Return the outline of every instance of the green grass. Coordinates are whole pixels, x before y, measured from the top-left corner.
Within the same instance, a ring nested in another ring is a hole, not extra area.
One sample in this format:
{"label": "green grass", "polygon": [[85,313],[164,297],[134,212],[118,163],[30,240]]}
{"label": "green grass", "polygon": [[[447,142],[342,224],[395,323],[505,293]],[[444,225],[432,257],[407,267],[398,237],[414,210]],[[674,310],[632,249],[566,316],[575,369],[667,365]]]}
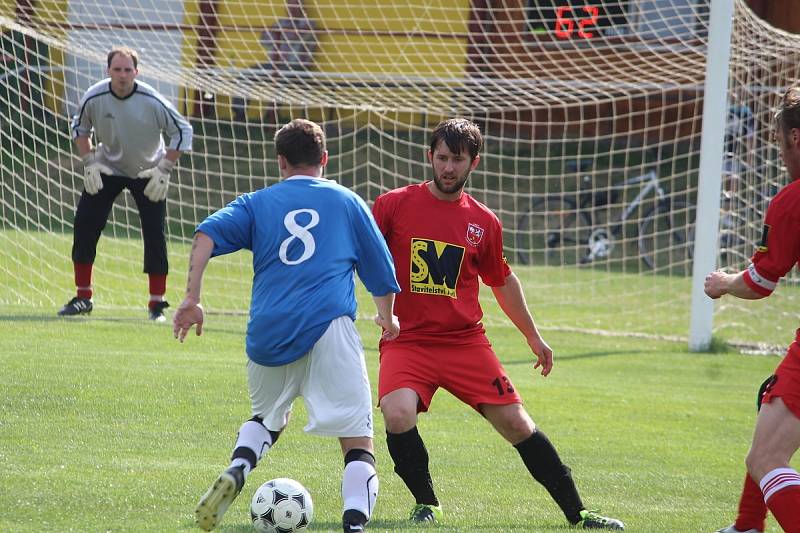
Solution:
{"label": "green grass", "polygon": [[[0,307],[0,471],[4,472],[0,501],[0,531],[171,531],[191,529],[195,502],[227,462],[238,426],[249,416],[244,367],[243,339],[249,282],[248,253],[213,260],[209,268],[203,294],[208,308],[240,314],[209,314],[205,335],[180,344],[172,338],[170,327],[144,320],[145,277],[140,274],[141,243],[135,235],[115,234],[102,238],[95,280],[97,306],[91,318],[57,319],[54,311],[71,294],[68,236],[50,233],[4,231]],[[577,333],[581,330],[648,331],[667,336],[686,335],[689,280],[646,273],[635,275],[594,269],[517,267],[531,308],[556,354],[556,368],[546,380],[534,373],[528,348],[485,290],[482,297],[490,338],[537,423],[551,438],[572,470],[586,505],[622,518],[633,531],[712,531],[732,521],[755,416],[754,399],[759,384],[777,366],[778,358],[745,356],[725,350],[727,335],[716,336],[714,354],[688,354],[684,343]],[[545,491],[528,477],[517,454],[478,415],[442,391],[419,425],[431,453],[433,475],[447,515],[440,531],[565,531],[565,521]],[[248,498],[259,484],[273,477],[293,477],[309,487],[316,505],[315,531],[337,530],[340,511],[339,487],[342,461],[336,441],[303,435],[305,413],[299,401],[292,425],[257,470],[224,521],[221,531],[248,531]],[[403,531],[412,500],[393,471],[385,446],[382,419],[376,410],[376,442],[381,491],[372,531]],[[748,315],[748,327],[766,331],[794,321],[792,287],[784,287],[785,299],[770,299],[770,305]],[[170,243],[172,267],[168,297],[177,306],[184,281],[188,244]],[[373,385],[377,374],[376,330],[367,320],[357,323],[364,337]],[[361,314],[367,317],[373,308],[361,292]]]}
{"label": "green grass", "polygon": [[[670,338],[688,338],[690,318],[690,281],[687,277],[662,275],[644,269],[639,272],[620,273],[601,262],[592,267],[512,266],[523,284],[531,310],[540,325],[552,329],[586,330],[653,335]],[[70,254],[72,234],[10,230],[0,230],[0,309],[17,309],[28,313],[31,307],[47,314],[55,311],[74,294]],[[138,310],[143,315],[147,296],[147,278],[142,273],[142,244],[137,225],[115,225],[108,228],[99,242],[94,278],[96,315],[115,316],[121,311]],[[772,297],[758,301],[745,301],[725,297],[717,303],[714,324],[718,342],[766,343],[775,348],[774,353],[782,353],[797,325],[797,305],[800,289],[796,284],[782,283]],[[249,299],[251,259],[250,253],[240,253],[213,260],[209,266],[205,298],[209,311],[246,314]],[[179,303],[185,283],[189,249],[189,237],[173,234],[168,247],[170,264],[167,299],[174,304]],[[506,323],[502,314],[489,313],[485,320],[490,326]],[[483,305],[494,305],[491,291],[483,290]]]}
{"label": "green grass", "polygon": [[[208,315],[205,333],[182,344],[173,339],[169,326],[148,323],[139,311],[98,309],[90,318],[54,319],[52,311],[0,305],[0,368],[4,369],[0,397],[0,471],[4,472],[0,501],[0,531],[191,531],[195,502],[227,462],[239,424],[249,416],[243,356],[243,316]],[[553,374],[545,379],[533,372],[530,355],[519,334],[501,318],[496,305],[486,305],[491,339],[535,421],[550,436],[573,473],[586,505],[624,520],[632,532],[712,531],[732,521],[755,415],[754,400],[759,383],[775,368],[778,358],[745,356],[735,353],[689,354],[681,343],[544,331],[557,356]],[[436,531],[564,531],[567,523],[545,491],[528,477],[517,454],[474,412],[440,390],[429,413],[421,416],[420,428],[430,452],[434,477],[447,519]],[[302,431],[306,416],[299,400],[294,418],[285,434],[252,475],[245,490],[227,514],[220,531],[250,531],[247,510],[250,496],[259,484],[273,477],[292,477],[307,485],[315,501],[314,531],[339,530],[341,457],[336,440],[306,436]],[[381,491],[371,531],[417,531],[404,523],[413,501],[391,468],[380,414],[376,411],[376,445]],[[368,321],[359,321],[374,385],[377,371],[376,331]],[[364,301],[362,313],[372,308]]]}

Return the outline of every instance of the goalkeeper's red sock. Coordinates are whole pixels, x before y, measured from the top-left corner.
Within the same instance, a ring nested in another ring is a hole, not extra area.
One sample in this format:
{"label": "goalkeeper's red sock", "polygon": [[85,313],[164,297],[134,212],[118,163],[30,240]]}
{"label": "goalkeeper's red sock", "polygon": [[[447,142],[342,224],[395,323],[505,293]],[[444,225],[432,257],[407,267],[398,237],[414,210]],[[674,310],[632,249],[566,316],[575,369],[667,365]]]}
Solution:
{"label": "goalkeeper's red sock", "polygon": [[77,297],[81,298],[90,299],[92,298],[92,278],[93,264],[89,263],[82,263],[74,262],[74,278],[77,291]]}
{"label": "goalkeeper's red sock", "polygon": [[784,531],[788,533],[800,533],[800,474],[792,468],[779,468],[771,471],[759,482],[767,506]]}
{"label": "goalkeeper's red sock", "polygon": [[152,310],[156,304],[163,301],[166,290],[166,284],[167,274],[159,274],[149,273],[149,287],[150,297],[148,307]]}
{"label": "goalkeeper's red sock", "polygon": [[765,531],[765,520],[767,512],[767,507],[764,501],[763,495],[759,486],[752,478],[749,474],[746,474],[743,490],[740,498],[737,517],[735,523],[735,528],[740,531],[747,531],[753,529],[760,531]]}

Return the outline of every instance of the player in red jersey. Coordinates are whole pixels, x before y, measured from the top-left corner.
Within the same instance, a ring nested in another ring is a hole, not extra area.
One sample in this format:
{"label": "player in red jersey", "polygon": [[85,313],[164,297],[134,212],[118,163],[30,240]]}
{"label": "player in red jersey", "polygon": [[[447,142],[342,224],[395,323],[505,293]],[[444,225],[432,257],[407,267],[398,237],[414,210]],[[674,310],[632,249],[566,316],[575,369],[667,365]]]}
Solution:
{"label": "player in red jersey", "polygon": [[534,424],[490,344],[481,323],[482,311],[478,301],[479,277],[491,288],[501,308],[525,337],[537,360],[533,368],[541,368],[541,374],[547,377],[553,365],[552,350],[542,338],[527,307],[520,282],[509,267],[503,255],[501,222],[490,210],[462,190],[471,172],[479,163],[483,140],[478,126],[465,119],[453,119],[440,123],[433,132],[428,157],[433,169],[434,180],[409,186],[380,195],[372,210],[391,251],[402,292],[396,297],[395,310],[403,329],[398,339],[380,342],[379,398],[387,432],[387,445],[397,472],[417,501],[410,515],[414,522],[438,521],[443,513],[428,468],[429,456],[417,429],[417,413],[427,411],[435,391],[442,387],[483,415],[501,435],[515,447],[532,476],[546,488],[572,524],[587,528],[624,529],[622,522],[585,509],[569,471],[550,442]]}
{"label": "player in red jersey", "polygon": [[[760,407],[752,444],[746,460],[747,474],[735,524],[719,531],[729,533],[747,532],[756,533],[764,530],[766,513],[768,507],[785,532],[800,533],[800,474],[789,466],[790,460],[800,445],[800,328],[772,378],[765,383],[760,394]],[[714,300],[726,294],[745,299],[759,299],[770,295],[780,279],[800,261],[800,85],[794,85],[785,92],[775,119],[775,134],[781,156],[791,180],[771,201],[765,216],[762,238],[748,268],[736,274],[730,274],[719,271],[712,272],[705,278],[705,293]]]}

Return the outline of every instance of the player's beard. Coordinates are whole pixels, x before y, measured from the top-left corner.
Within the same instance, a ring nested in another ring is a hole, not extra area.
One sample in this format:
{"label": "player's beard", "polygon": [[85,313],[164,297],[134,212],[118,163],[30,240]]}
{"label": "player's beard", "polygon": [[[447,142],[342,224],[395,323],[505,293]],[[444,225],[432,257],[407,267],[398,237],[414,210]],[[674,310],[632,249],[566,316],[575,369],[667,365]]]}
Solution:
{"label": "player's beard", "polygon": [[438,190],[444,194],[452,194],[460,192],[464,188],[465,184],[469,177],[470,171],[468,170],[464,176],[460,179],[456,180],[452,185],[445,184],[440,176],[435,174],[433,180],[435,185]]}

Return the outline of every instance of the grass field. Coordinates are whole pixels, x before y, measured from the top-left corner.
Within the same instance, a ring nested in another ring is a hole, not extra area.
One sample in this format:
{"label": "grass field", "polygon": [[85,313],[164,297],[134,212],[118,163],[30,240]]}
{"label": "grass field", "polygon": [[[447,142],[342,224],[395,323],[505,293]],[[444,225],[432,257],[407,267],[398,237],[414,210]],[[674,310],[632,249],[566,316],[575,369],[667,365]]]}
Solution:
{"label": "grass field", "polygon": [[[691,281],[686,277],[659,275],[650,270],[634,273],[622,273],[606,269],[600,262],[593,268],[512,265],[525,289],[529,303],[539,324],[549,329],[594,330],[655,335],[671,339],[688,337]],[[32,307],[50,315],[73,295],[73,277],[70,256],[72,234],[0,229],[0,312],[10,313],[14,306],[26,314]],[[94,279],[96,307],[101,316],[117,316],[121,312],[137,309],[143,314],[146,301],[147,278],[142,273],[142,243],[135,225],[107,227],[99,243]],[[800,285],[782,282],[772,297],[756,302],[724,297],[717,305],[714,320],[714,332],[721,341],[770,344],[773,353],[782,354],[798,322],[797,313]],[[251,256],[246,252],[212,260],[206,277],[205,302],[209,310],[227,313],[246,313],[250,287]],[[189,251],[189,240],[173,238],[169,244],[170,274],[167,299],[177,305],[184,283]],[[490,326],[507,323],[502,314],[488,313],[485,322]],[[493,301],[490,291],[482,291],[482,303],[491,306]],[[369,307],[363,306],[362,315],[367,316]]]}
{"label": "grass field", "polygon": [[[181,344],[172,338],[170,327],[146,322],[141,311],[97,309],[91,317],[56,319],[53,310],[0,305],[0,471],[4,472],[0,501],[0,531],[191,531],[195,502],[227,462],[238,426],[250,413],[245,384],[242,316],[209,315],[204,335]],[[732,521],[755,415],[754,400],[757,387],[778,362],[778,358],[746,356],[737,353],[689,354],[682,343],[610,337],[544,330],[557,355],[554,372],[546,379],[535,373],[522,338],[491,304],[486,309],[490,337],[533,417],[554,442],[573,473],[586,505],[624,520],[631,532],[712,532]],[[420,428],[430,451],[433,473],[446,515],[438,531],[559,531],[567,528],[564,518],[544,490],[528,477],[517,454],[476,414],[440,390],[429,413],[421,417]],[[227,514],[220,531],[249,531],[248,502],[257,485],[273,477],[292,477],[307,485],[315,501],[314,531],[339,531],[341,458],[336,441],[303,435],[305,411],[298,401],[293,423],[253,474],[241,496]],[[392,469],[380,416],[376,410],[376,449],[382,489],[370,531],[417,531],[404,521],[413,502]],[[367,320],[359,320],[374,385],[377,371],[376,330]],[[362,302],[362,313],[370,312],[371,304]],[[779,531],[772,521],[768,531]]]}

